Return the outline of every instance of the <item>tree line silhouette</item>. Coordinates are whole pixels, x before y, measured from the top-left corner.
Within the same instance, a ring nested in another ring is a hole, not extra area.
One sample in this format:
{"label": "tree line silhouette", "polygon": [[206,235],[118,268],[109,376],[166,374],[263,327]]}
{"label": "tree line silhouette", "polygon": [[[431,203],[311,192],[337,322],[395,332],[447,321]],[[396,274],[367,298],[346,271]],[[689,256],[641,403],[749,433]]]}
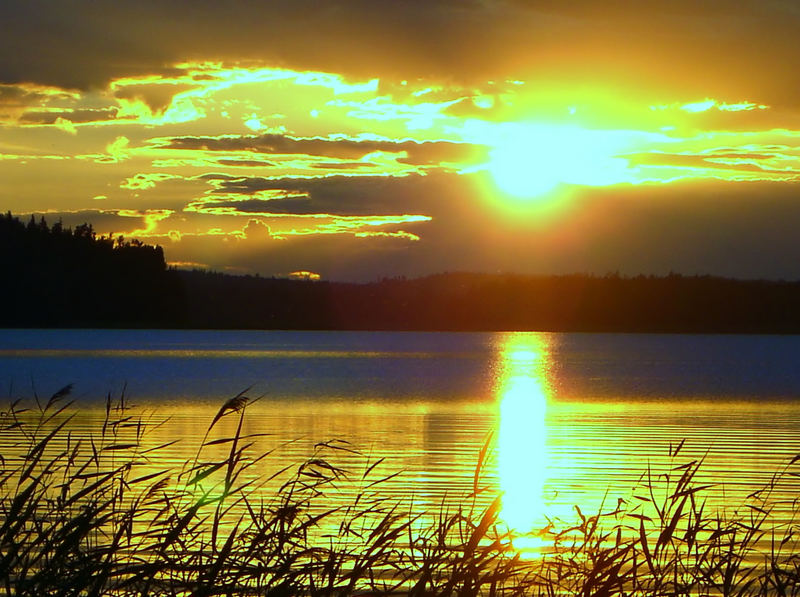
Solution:
{"label": "tree line silhouette", "polygon": [[176,272],[167,269],[162,249],[144,244],[137,240],[128,240],[97,235],[90,224],[82,224],[73,229],[66,227],[59,221],[49,227],[44,217],[31,217],[26,225],[9,213],[0,217],[0,272],[3,278],[3,291],[0,297],[0,325],[19,327],[54,327],[165,326],[185,323],[186,301],[182,282]]}
{"label": "tree line silhouette", "polygon": [[800,282],[728,279],[710,276],[596,276],[581,274],[551,276],[445,273],[414,279],[396,278],[367,283],[294,280],[253,276],[235,276],[207,271],[178,271],[167,268],[162,249],[131,240],[98,236],[88,224],[66,229],[59,221],[50,228],[43,218],[23,223],[9,214],[0,218],[0,271],[4,279],[0,325],[8,327],[140,327],[357,330],[510,330],[622,332],[800,333]]}
{"label": "tree line silhouette", "polygon": [[446,273],[415,279],[390,279],[364,284],[278,280],[195,271],[181,274],[190,297],[203,297],[202,301],[190,300],[189,320],[202,327],[243,328],[481,331],[485,330],[532,331],[740,333],[800,333],[800,282],[748,281],[705,276],[592,276],[588,275],[534,276],[460,273]]}

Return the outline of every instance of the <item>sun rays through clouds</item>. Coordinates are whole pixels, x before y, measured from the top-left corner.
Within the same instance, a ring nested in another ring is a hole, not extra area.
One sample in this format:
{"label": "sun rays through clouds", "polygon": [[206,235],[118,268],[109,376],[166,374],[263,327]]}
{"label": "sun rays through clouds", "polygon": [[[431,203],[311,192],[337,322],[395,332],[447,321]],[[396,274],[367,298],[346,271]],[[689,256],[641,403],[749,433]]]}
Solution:
{"label": "sun rays through clouds", "polygon": [[[664,245],[683,246],[683,234],[642,235],[642,229],[681,219],[704,223],[709,197],[750,195],[750,201],[724,203],[713,237],[735,222],[755,221],[765,195],[780,204],[781,219],[800,214],[785,191],[800,178],[800,116],[771,66],[747,78],[736,67],[710,76],[689,61],[689,29],[701,29],[714,10],[687,21],[693,13],[681,2],[659,16],[664,29],[650,44],[684,48],[658,63],[644,63],[650,49],[639,37],[652,28],[655,16],[613,6],[600,16],[589,5],[535,8],[524,3],[468,3],[459,9],[442,2],[403,8],[382,6],[395,17],[395,26],[365,5],[359,14],[331,6],[310,11],[302,28],[296,10],[277,4],[270,15],[246,2],[223,14],[205,6],[180,22],[177,6],[147,6],[149,17],[124,2],[107,6],[108,14],[129,24],[113,35],[104,53],[97,48],[105,18],[100,12],[84,22],[83,45],[75,45],[75,16],[52,6],[49,42],[12,63],[0,61],[0,194],[4,208],[19,214],[41,213],[68,223],[90,221],[99,232],[138,236],[163,245],[171,261],[270,275],[310,270],[357,279],[463,269],[507,270],[509,252],[526,256],[511,268],[529,272],[640,270],[644,265],[618,256],[651,254],[650,272],[669,271],[685,263],[666,260]],[[4,16],[17,27],[2,43],[10,48],[45,31],[26,6]],[[286,27],[258,52],[246,43],[268,16]],[[697,270],[712,272],[719,246],[695,245]],[[764,18],[781,24],[792,20],[778,2]],[[750,15],[743,7],[724,17],[733,30]],[[743,254],[756,250],[755,239],[769,232],[765,223],[742,248]],[[198,41],[212,31],[218,41],[213,51]],[[773,43],[782,45],[789,33],[776,25]],[[402,30],[417,46],[396,44]],[[616,42],[607,40],[600,23],[617,33]],[[663,203],[664,189],[673,189],[673,204]],[[342,256],[342,265],[332,268],[331,251]],[[238,37],[222,26],[240,22]],[[246,234],[254,221],[266,234]],[[430,46],[434,29],[439,39],[438,52]],[[775,276],[793,273],[778,267]]]}

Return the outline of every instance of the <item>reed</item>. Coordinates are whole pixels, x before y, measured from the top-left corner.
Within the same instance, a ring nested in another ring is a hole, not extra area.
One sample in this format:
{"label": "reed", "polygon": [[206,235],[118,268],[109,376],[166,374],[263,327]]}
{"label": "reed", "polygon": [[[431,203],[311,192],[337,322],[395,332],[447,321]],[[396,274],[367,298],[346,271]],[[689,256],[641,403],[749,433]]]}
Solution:
{"label": "reed", "polygon": [[[682,444],[669,451],[675,465],[663,472],[645,471],[635,493],[587,516],[577,505],[573,522],[551,521],[546,539],[548,547],[534,557],[525,557],[512,547],[516,537],[497,519],[501,498],[488,496],[479,476],[491,445],[490,438],[478,456],[473,488],[457,508],[443,506],[436,512],[417,512],[411,504],[391,500],[381,493],[382,482],[400,473],[381,474],[382,461],[371,461],[341,440],[319,444],[306,462],[264,475],[259,465],[266,454],[255,451],[256,436],[242,432],[249,400],[245,392],[225,402],[211,422],[195,459],[179,468],[154,468],[155,456],[169,444],[153,445],[148,435],[157,424],[119,398],[107,397],[105,419],[94,434],[76,439],[71,426],[77,413],[66,387],[45,401],[13,402],[0,415],[0,431],[15,444],[0,457],[0,591],[7,595],[140,595],[155,596],[270,595],[409,595],[414,596],[543,595],[800,595],[800,533],[797,501],[779,504],[772,495],[781,483],[797,483],[798,455],[735,510],[712,511],[706,500],[708,486],[695,482],[702,459],[680,463]],[[359,456],[364,464],[358,473],[344,471],[329,456],[343,450]],[[233,433],[210,440],[212,428],[229,416],[235,423]],[[344,483],[356,488],[348,502],[330,501],[328,495]],[[787,523],[775,524],[775,509],[790,513]]]}

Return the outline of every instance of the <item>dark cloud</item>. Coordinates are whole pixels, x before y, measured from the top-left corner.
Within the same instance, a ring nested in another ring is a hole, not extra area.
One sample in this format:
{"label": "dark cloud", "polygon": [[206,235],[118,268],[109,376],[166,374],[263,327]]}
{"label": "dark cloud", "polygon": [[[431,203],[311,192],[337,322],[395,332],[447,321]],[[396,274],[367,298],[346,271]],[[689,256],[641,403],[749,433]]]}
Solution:
{"label": "dark cloud", "polygon": [[271,237],[271,231],[269,226],[256,219],[251,219],[244,228],[243,231],[246,238],[251,239],[259,239],[257,238],[267,239]]}
{"label": "dark cloud", "polygon": [[[681,109],[681,104],[676,104],[654,111],[649,114],[653,122],[668,126],[679,122],[678,129],[686,137],[701,134],[706,131],[742,132],[780,130],[797,130],[800,126],[800,111],[796,104],[786,105],[787,98],[783,98],[784,105],[770,106],[752,103],[747,104],[745,100],[760,99],[765,96],[756,91],[748,95],[742,94],[713,98],[721,101],[716,106],[702,112],[690,113]],[[708,97],[711,93],[707,92],[692,97],[684,95],[679,100],[690,104]],[[736,101],[743,101],[742,105],[737,106]],[[728,100],[730,104],[725,104],[723,100]],[[749,104],[749,109],[743,107]]]}
{"label": "dark cloud", "polygon": [[[796,174],[799,170],[792,168],[788,169],[784,167],[778,168],[771,167],[768,163],[759,164],[758,162],[775,158],[777,156],[766,154],[730,153],[720,152],[714,152],[706,154],[676,154],[652,152],[641,154],[629,154],[625,156],[634,165],[673,166],[690,169],[708,169],[724,171],[735,171],[777,175],[784,176]],[[722,163],[713,160],[731,160]]]}
{"label": "dark cloud", "polygon": [[[413,175],[398,177],[376,176],[330,176],[315,178],[287,178],[273,179],[258,177],[224,178],[213,175],[217,193],[226,195],[234,194],[244,196],[242,201],[230,201],[227,197],[217,201],[211,194],[205,205],[219,207],[233,207],[242,212],[262,212],[278,214],[312,214],[317,213],[343,215],[393,215],[400,214],[449,215],[453,207],[442,199],[454,196],[453,190],[458,189],[463,193],[466,189],[465,182],[460,175],[430,174],[425,176]],[[285,193],[286,197],[270,199],[245,199],[263,191]],[[306,194],[307,199],[297,198],[298,193]],[[461,201],[462,205],[469,206],[469,202]]]}
{"label": "dark cloud", "polygon": [[20,117],[19,122],[26,124],[52,124],[61,119],[67,120],[73,123],[81,123],[98,122],[116,119],[118,108],[107,108],[105,109],[85,109],[58,111],[27,111]]}
{"label": "dark cloud", "polygon": [[318,209],[314,208],[308,197],[287,196],[267,200],[255,199],[236,201],[223,200],[219,201],[209,200],[202,203],[202,209],[231,209],[240,214],[257,213],[306,215],[310,214],[321,213]]}
{"label": "dark cloud", "polygon": [[737,2],[678,0],[670,2],[515,0],[460,1],[444,0],[343,0],[321,3],[309,0],[245,0],[223,4],[210,0],[59,0],[5,0],[0,7],[0,82],[32,81],[72,88],[103,86],[113,77],[150,73],[183,60],[246,60],[362,76],[380,76],[400,78],[433,77],[455,80],[480,80],[532,76],[552,82],[590,81],[647,88],[656,95],[663,92],[756,99],[772,104],[793,105],[800,74],[788,66],[800,62],[800,47],[796,42],[800,21],[795,0],[741,0]]}
{"label": "dark cloud", "polygon": [[220,181],[233,180],[239,180],[243,177],[227,174],[221,173],[207,173],[197,176],[197,179],[202,180],[212,181],[222,180]]}
{"label": "dark cloud", "polygon": [[15,120],[28,109],[33,106],[41,106],[46,104],[55,99],[62,100],[69,96],[63,93],[53,93],[52,89],[49,93],[43,89],[39,88],[22,85],[4,85],[0,84],[0,119],[5,120]]}
{"label": "dark cloud", "polygon": [[714,159],[748,160],[765,160],[774,158],[776,154],[764,153],[753,153],[745,151],[737,151],[732,148],[728,149],[720,149],[703,154],[703,157]]}
{"label": "dark cloud", "polygon": [[[267,3],[257,0],[241,0],[224,6],[213,0],[176,0],[168,3],[155,0],[59,0],[10,0],[0,5],[0,56],[10,57],[0,65],[0,80],[14,81],[27,80],[44,81],[61,86],[84,88],[105,83],[116,76],[141,74],[187,59],[265,60],[272,63],[347,72],[371,72],[410,61],[420,68],[432,57],[449,55],[449,61],[461,62],[464,37],[463,27],[474,33],[482,31],[480,16],[487,12],[479,2],[401,2],[356,0],[320,3],[309,0],[277,0]],[[419,75],[430,69],[415,69]]]}
{"label": "dark cloud", "polygon": [[270,167],[275,166],[276,163],[265,160],[249,160],[227,159],[221,159],[216,161],[217,164],[225,166],[240,167]]}
{"label": "dark cloud", "polygon": [[478,145],[445,141],[419,142],[410,140],[404,141],[390,141],[315,138],[311,137],[297,137],[275,134],[267,134],[256,136],[188,137],[176,137],[154,147],[186,150],[221,151],[248,151],[258,153],[289,155],[306,155],[322,157],[357,160],[375,151],[391,152],[395,153],[406,152],[408,157],[398,160],[413,165],[434,165],[443,162],[475,163],[486,159],[487,147]]}
{"label": "dark cloud", "polygon": [[366,162],[320,162],[312,165],[312,167],[319,169],[332,170],[355,170],[372,166],[373,165]]}
{"label": "dark cloud", "polygon": [[38,94],[33,94],[27,91],[22,87],[14,85],[0,85],[0,103],[4,104],[19,105],[25,105],[27,104],[23,101],[26,96],[35,96],[42,97]]}
{"label": "dark cloud", "polygon": [[9,106],[20,107],[39,104],[49,96],[39,90],[27,88],[19,85],[0,85],[0,105],[5,105]]}
{"label": "dark cloud", "polygon": [[155,84],[153,85],[131,85],[115,90],[114,95],[116,98],[141,101],[148,106],[152,113],[161,113],[170,106],[173,98],[176,94],[197,88],[197,86],[182,84]]}

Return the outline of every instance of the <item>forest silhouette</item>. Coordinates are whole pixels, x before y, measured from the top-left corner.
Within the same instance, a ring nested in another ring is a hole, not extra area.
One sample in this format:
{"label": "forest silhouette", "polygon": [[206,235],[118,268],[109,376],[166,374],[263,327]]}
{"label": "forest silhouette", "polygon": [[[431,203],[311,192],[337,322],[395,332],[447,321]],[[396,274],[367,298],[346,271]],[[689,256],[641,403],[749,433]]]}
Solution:
{"label": "forest silhouette", "polygon": [[19,327],[100,327],[124,326],[142,327],[183,325],[187,305],[182,282],[176,272],[167,269],[162,249],[144,244],[137,240],[128,240],[97,235],[90,224],[82,224],[73,229],[63,226],[60,220],[49,227],[44,217],[31,217],[26,225],[8,212],[0,221],[0,270],[4,280],[0,309],[0,325]]}
{"label": "forest silhouette", "polygon": [[604,332],[800,333],[800,282],[728,279],[711,276],[595,276],[583,274],[549,276],[461,273],[445,273],[414,279],[395,278],[366,283],[352,283],[229,275],[207,271],[180,271],[167,267],[162,249],[136,241],[97,235],[88,223],[70,230],[58,222],[49,227],[45,219],[32,217],[26,225],[9,213],[0,218],[0,268],[4,281],[0,302],[0,325],[7,327],[149,327],[247,329],[394,330],[521,330]]}

